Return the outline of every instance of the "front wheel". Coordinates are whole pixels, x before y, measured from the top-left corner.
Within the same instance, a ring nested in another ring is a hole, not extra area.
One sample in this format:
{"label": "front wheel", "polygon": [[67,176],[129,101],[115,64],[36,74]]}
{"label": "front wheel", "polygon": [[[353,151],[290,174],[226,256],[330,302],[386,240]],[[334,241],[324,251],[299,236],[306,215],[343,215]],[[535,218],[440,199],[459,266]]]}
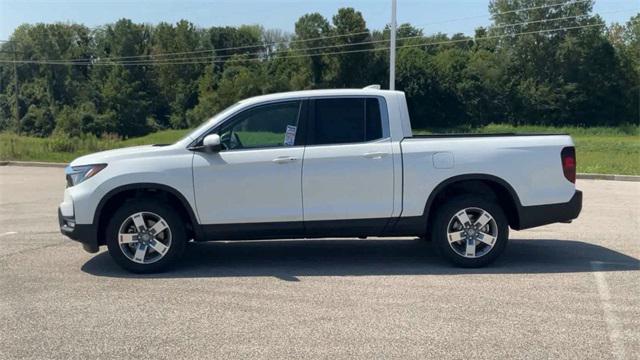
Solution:
{"label": "front wheel", "polygon": [[106,242],[110,254],[116,263],[127,270],[137,273],[151,273],[165,270],[179,258],[185,248],[186,238],[186,232],[183,222],[178,214],[167,204],[153,200],[138,199],[127,202],[115,212],[106,230]]}
{"label": "front wheel", "polygon": [[508,238],[508,222],[500,206],[489,200],[475,196],[461,196],[447,202],[439,208],[433,223],[432,237],[440,253],[448,260],[454,264],[463,267],[482,267],[492,262],[504,251]]}

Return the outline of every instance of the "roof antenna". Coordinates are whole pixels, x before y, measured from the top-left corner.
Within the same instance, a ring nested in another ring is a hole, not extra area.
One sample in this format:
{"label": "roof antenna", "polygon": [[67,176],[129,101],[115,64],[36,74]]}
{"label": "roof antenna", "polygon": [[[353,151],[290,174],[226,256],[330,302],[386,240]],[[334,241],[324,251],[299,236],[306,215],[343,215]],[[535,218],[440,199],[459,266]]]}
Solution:
{"label": "roof antenna", "polygon": [[367,89],[380,90],[381,88],[382,87],[378,84],[372,84],[374,85],[369,85],[363,88],[363,89]]}

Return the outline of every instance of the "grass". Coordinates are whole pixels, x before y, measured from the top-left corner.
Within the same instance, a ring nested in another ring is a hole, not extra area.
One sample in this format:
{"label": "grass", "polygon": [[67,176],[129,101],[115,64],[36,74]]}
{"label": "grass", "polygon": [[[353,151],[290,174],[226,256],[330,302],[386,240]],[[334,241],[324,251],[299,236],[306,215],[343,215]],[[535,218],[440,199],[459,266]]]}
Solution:
{"label": "grass", "polygon": [[622,174],[631,175],[640,175],[640,136],[586,136],[576,135],[574,139],[576,146],[576,153],[578,165],[578,172],[587,173]]}
{"label": "grass", "polygon": [[44,138],[21,136],[8,132],[0,133],[0,160],[44,161],[49,162],[69,162],[78,157],[87,154],[100,151],[124,147],[149,144],[172,143],[184,136],[189,130],[165,130],[140,137],[123,140],[114,137],[98,138],[88,135],[77,138],[54,137]]}
{"label": "grass", "polygon": [[572,136],[576,145],[576,153],[579,173],[594,173],[640,175],[640,127],[629,125],[618,127],[599,127],[585,128],[567,127],[553,128],[536,126],[512,127],[501,125],[489,125],[482,131],[493,132],[515,131],[524,132],[537,132],[541,133],[554,132],[567,133]]}
{"label": "grass", "polygon": [[[572,135],[576,144],[578,163],[578,172],[585,173],[595,173],[640,175],[640,127],[636,126],[579,128],[575,127],[555,127],[527,126],[517,127],[499,124],[494,124],[475,129],[448,129],[443,132],[476,132],[487,133],[520,132],[553,133],[567,133]],[[113,138],[104,138],[100,139],[92,136],[87,136],[77,139],[72,139],[60,137],[40,138],[20,136],[12,133],[0,133],[0,160],[15,160],[61,162],[69,162],[75,158],[88,153],[122,147],[147,144],[172,143],[186,134],[189,130],[168,130],[154,133],[141,137],[124,140]],[[435,132],[434,130],[416,130],[415,133],[424,133]],[[281,139],[274,138],[275,143]]]}

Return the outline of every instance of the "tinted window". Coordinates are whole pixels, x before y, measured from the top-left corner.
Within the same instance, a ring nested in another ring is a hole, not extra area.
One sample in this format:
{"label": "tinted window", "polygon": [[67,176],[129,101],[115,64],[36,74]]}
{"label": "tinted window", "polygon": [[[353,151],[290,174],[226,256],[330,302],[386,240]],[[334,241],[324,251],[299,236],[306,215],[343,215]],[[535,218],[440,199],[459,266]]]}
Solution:
{"label": "tinted window", "polygon": [[382,137],[382,122],[381,118],[379,100],[374,98],[366,99],[366,127],[365,131],[366,135],[366,140],[369,141],[378,139]]}
{"label": "tinted window", "polygon": [[247,110],[236,116],[218,132],[221,137],[223,148],[228,150],[237,149],[257,148],[287,146],[294,146],[300,105],[300,101],[295,101],[261,106]]}
{"label": "tinted window", "polygon": [[315,111],[314,144],[331,144],[363,142],[378,139],[382,137],[382,127],[379,106],[379,102],[377,99],[351,98],[335,98],[331,99],[319,99],[315,101]]}

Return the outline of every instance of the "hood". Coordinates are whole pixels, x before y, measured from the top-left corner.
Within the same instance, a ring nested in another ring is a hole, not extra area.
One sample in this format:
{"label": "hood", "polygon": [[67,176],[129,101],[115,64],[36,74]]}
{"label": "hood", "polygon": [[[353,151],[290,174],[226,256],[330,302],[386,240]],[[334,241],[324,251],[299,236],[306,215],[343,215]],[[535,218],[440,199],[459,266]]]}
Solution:
{"label": "hood", "polygon": [[142,146],[136,146],[104,151],[90,154],[77,158],[70,163],[70,166],[79,166],[92,164],[107,163],[120,159],[142,156],[152,152],[156,152],[166,148],[165,146],[149,145],[144,145]]}

